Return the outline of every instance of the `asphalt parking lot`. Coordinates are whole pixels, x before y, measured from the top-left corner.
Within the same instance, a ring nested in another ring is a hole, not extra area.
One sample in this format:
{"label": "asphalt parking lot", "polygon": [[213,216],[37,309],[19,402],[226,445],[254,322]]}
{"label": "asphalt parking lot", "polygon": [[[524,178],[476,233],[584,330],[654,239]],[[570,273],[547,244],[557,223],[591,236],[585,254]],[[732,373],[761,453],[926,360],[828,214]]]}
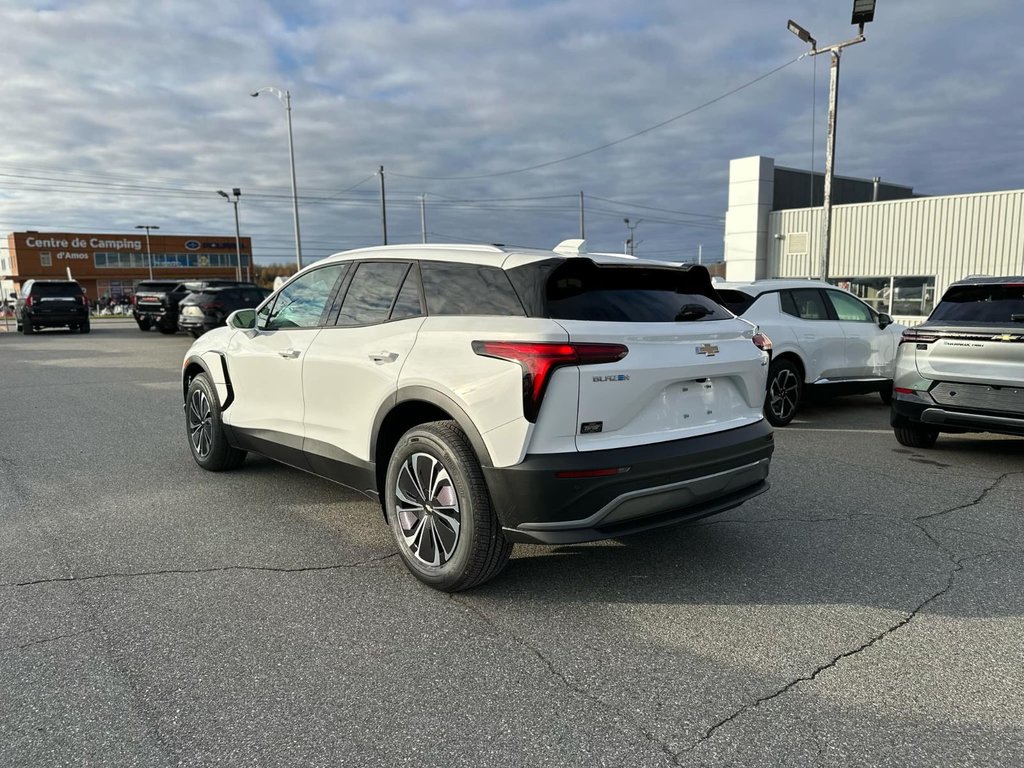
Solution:
{"label": "asphalt parking lot", "polygon": [[327,482],[252,456],[240,471],[210,475],[194,465],[185,442],[178,374],[190,338],[143,334],[125,321],[96,321],[89,336],[58,332],[0,335],[0,766],[350,766],[1024,765],[1024,439],[990,436],[942,437],[934,451],[916,451],[897,445],[878,397],[852,397],[813,406],[777,434],[771,490],[739,509],[697,525],[632,538],[561,548],[518,546],[504,575],[476,590],[452,596],[431,591],[406,574],[375,505]]}

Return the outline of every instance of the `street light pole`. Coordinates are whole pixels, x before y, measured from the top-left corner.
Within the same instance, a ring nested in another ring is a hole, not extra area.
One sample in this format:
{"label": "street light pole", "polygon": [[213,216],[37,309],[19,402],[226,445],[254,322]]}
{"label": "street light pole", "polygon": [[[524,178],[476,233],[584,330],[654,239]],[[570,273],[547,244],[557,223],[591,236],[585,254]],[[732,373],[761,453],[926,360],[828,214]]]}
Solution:
{"label": "street light pole", "polygon": [[302,269],[301,242],[298,207],[294,149],[290,97],[290,91],[284,91],[272,86],[265,86],[249,94],[253,97],[257,97],[263,92],[268,92],[273,94],[285,105],[287,118],[288,139],[290,164],[295,241],[297,271]]}
{"label": "street light pole", "polygon": [[851,22],[859,27],[857,37],[843,42],[820,48],[808,31],[792,20],[788,20],[787,29],[811,46],[810,56],[829,53],[831,58],[829,99],[825,169],[823,197],[823,213],[822,238],[819,269],[820,279],[827,280],[829,273],[832,231],[832,190],[834,179],[834,158],[837,123],[839,74],[842,49],[865,41],[864,30],[865,23],[872,22],[876,0],[853,0],[853,14]]}
{"label": "street light pole", "polygon": [[630,233],[630,238],[626,241],[629,247],[628,251],[628,255],[635,256],[635,230],[642,221],[642,219],[638,219],[631,224],[630,218],[625,218],[624,222]]}
{"label": "street light pole", "polygon": [[240,194],[240,188],[233,188],[232,192],[234,196],[233,200],[227,193],[222,190],[218,190],[218,194],[225,198],[228,202],[233,204],[236,229],[236,280],[241,283],[241,259],[239,218],[238,205]]}
{"label": "street light pole", "polygon": [[153,266],[150,242],[150,230],[159,230],[160,226],[150,225],[136,225],[135,229],[144,229],[146,232],[147,258],[148,266],[149,280],[153,281]]}

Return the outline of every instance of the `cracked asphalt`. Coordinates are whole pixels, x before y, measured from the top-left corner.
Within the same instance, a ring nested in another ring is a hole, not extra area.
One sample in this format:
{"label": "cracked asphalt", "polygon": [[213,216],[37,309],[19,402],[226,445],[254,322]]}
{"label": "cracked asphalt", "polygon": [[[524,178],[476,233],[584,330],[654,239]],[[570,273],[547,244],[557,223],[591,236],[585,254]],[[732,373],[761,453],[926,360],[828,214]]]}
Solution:
{"label": "cracked asphalt", "polygon": [[554,548],[520,546],[500,578],[471,592],[448,596],[423,587],[403,570],[375,505],[324,481],[252,456],[238,472],[211,475],[193,465],[185,441],[177,373],[189,338],[142,334],[128,323],[96,323],[90,336],[51,332],[0,336],[0,766],[530,766],[1023,765],[1024,756],[1024,440],[994,436],[941,437],[935,450],[910,450],[895,443],[877,397],[853,397],[811,406],[791,427],[777,431],[771,490],[739,509],[694,526],[588,545]]}

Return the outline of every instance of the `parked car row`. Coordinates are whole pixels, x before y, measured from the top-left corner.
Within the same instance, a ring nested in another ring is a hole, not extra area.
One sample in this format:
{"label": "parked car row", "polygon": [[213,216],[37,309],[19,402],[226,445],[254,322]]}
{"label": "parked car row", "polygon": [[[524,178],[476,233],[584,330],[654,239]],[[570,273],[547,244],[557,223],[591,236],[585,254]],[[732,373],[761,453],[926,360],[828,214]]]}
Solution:
{"label": "parked car row", "polygon": [[200,281],[144,281],[137,286],[132,303],[132,314],[141,331],[146,331],[154,327],[162,334],[173,334],[180,330],[187,331],[196,338],[206,331],[223,325],[228,314],[236,309],[256,307],[269,293],[250,282],[211,279]]}

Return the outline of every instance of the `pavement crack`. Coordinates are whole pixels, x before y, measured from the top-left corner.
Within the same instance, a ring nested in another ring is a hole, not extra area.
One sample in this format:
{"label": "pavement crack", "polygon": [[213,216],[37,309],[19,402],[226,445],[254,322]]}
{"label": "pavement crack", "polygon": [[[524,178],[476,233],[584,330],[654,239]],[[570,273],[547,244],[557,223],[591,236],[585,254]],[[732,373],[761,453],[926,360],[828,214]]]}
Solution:
{"label": "pavement crack", "polygon": [[779,697],[801,684],[813,681],[822,673],[837,666],[843,660],[853,657],[870,648],[906,626],[933,602],[949,592],[953,585],[957,574],[963,567],[963,561],[955,560],[945,585],[922,601],[905,616],[857,647],[839,654],[826,663],[819,666],[809,674],[799,676],[768,695],[763,696],[750,703],[744,704],[729,715],[711,725],[700,738],[683,751],[688,752],[709,741],[719,729],[725,726],[761,705]]}
{"label": "pavement crack", "polygon": [[238,565],[191,569],[165,569],[149,571],[117,572],[79,576],[58,577],[20,582],[0,583],[0,588],[24,587],[57,583],[70,583],[121,578],[135,578],[168,575],[181,575],[208,574],[238,571],[277,573],[304,573],[357,568],[375,564],[397,556],[397,551],[389,554],[348,563],[339,563],[321,566],[299,567],[246,566]]}
{"label": "pavement crack", "polygon": [[19,645],[0,648],[0,653],[5,653],[13,651],[22,650],[35,646],[78,637],[96,632],[97,628],[90,629],[48,637],[38,639]]}
{"label": "pavement crack", "polygon": [[562,672],[555,665],[541,650],[513,631],[500,627],[488,613],[474,604],[454,594],[447,594],[452,601],[462,606],[477,616],[494,631],[508,636],[517,644],[538,660],[548,673],[566,689],[590,701],[599,707],[623,719],[628,720],[641,736],[665,755],[674,765],[681,766],[680,754],[667,743],[661,740],[630,713],[614,709],[599,697],[572,681]]}
{"label": "pavement crack", "polygon": [[1000,484],[1008,478],[1015,475],[1024,474],[1020,472],[1008,472],[999,476],[992,484],[987,487],[972,501],[932,513],[915,517],[914,520],[915,524],[926,520],[930,520],[976,506],[985,500],[988,495],[997,489]]}

